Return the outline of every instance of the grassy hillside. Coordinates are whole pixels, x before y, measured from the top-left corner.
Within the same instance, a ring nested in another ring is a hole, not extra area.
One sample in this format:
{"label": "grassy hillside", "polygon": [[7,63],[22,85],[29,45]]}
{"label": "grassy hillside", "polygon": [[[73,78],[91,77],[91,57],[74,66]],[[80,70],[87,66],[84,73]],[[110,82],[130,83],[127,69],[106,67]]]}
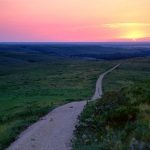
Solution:
{"label": "grassy hillside", "polygon": [[104,79],[104,91],[117,90],[123,87],[134,84],[136,82],[141,82],[149,77],[150,66],[149,63],[150,62],[149,58],[125,60],[113,61],[97,61],[95,58],[111,59],[120,58],[121,55],[130,57],[137,54],[141,57],[141,51],[144,56],[146,51],[135,49],[133,51],[125,49],[103,47],[99,45],[61,45],[53,44],[55,45],[25,44],[18,44],[11,45],[1,44],[0,47],[0,150],[8,146],[16,137],[20,132],[32,123],[38,120],[42,116],[50,111],[54,108],[65,103],[70,102],[75,100],[90,99],[95,89],[95,83],[100,73],[101,73],[118,63],[123,63],[120,67]]}
{"label": "grassy hillside", "polygon": [[138,150],[136,149],[146,150],[150,149],[150,127],[149,129],[150,121],[150,67],[150,58],[141,58],[139,59],[133,59],[121,61],[121,66],[109,74],[104,78],[103,87],[105,93],[102,99],[95,102],[90,102],[86,107],[80,117],[80,121],[75,133],[76,137],[74,141],[74,150],[129,150],[127,149]]}
{"label": "grassy hillside", "polygon": [[0,119],[0,150],[5,148],[9,143],[15,139],[17,134],[32,123],[39,119],[39,118],[57,106],[69,102],[76,100],[87,99],[94,93],[95,83],[99,74],[113,65],[113,63],[106,62],[90,61],[65,59],[53,59],[55,58],[42,62],[30,62],[23,64],[22,63],[12,64],[8,63],[4,65],[0,64]]}
{"label": "grassy hillside", "polygon": [[150,79],[149,81],[124,88],[117,92],[109,92],[104,95],[102,99],[94,103],[94,102],[88,104],[81,116],[79,125],[77,127],[76,134],[76,138],[74,146],[74,150],[129,150],[127,149],[136,150],[146,150],[150,149],[150,91]]}

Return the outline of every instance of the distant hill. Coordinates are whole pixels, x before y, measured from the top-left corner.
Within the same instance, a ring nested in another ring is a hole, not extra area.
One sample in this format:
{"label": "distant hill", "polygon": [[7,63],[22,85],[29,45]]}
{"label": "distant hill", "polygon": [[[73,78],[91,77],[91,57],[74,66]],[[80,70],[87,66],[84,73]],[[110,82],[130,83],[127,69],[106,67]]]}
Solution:
{"label": "distant hill", "polygon": [[26,63],[30,62],[47,61],[52,57],[57,58],[69,58],[90,59],[100,59],[109,60],[122,59],[136,57],[143,57],[150,56],[150,48],[148,47],[132,47],[128,45],[117,46],[108,44],[102,44],[102,45],[98,43],[69,43],[1,43],[0,46],[0,63]]}

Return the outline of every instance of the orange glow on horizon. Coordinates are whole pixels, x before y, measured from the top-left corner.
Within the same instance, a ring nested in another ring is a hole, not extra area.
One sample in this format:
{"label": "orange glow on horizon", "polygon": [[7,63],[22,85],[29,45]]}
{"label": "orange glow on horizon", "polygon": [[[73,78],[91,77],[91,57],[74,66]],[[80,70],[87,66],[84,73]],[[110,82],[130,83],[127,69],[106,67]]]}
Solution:
{"label": "orange glow on horizon", "polygon": [[148,37],[148,33],[146,32],[145,31],[146,28],[150,27],[150,24],[146,23],[139,23],[135,22],[137,23],[119,23],[105,24],[106,27],[114,29],[119,31],[120,35],[116,38],[122,39],[126,39],[136,41],[138,39],[146,38]]}
{"label": "orange glow on horizon", "polygon": [[121,38],[129,39],[133,39],[131,40],[136,41],[138,39],[146,37],[146,34],[144,32],[140,31],[131,31],[124,36]]}

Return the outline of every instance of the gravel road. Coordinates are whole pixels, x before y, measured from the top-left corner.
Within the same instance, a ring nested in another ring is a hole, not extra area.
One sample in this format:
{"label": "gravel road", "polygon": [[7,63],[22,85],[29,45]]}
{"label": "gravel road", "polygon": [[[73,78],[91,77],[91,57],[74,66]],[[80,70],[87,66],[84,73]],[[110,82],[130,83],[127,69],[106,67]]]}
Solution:
{"label": "gravel road", "polygon": [[102,88],[102,81],[105,76],[106,75],[114,70],[121,65],[119,64],[110,69],[100,75],[96,83],[95,93],[94,94],[92,98],[92,100],[95,100],[101,98],[103,93]]}
{"label": "gravel road", "polygon": [[[6,150],[70,150],[71,148],[71,140],[73,137],[73,132],[78,121],[78,117],[83,110],[85,105],[86,105],[86,101],[81,101],[79,102],[73,102],[59,107],[55,109],[48,114],[44,117],[40,119],[40,120],[29,127],[25,131],[21,133],[17,140],[9,146]],[[92,100],[95,100],[102,97],[102,81],[105,75],[117,68],[120,65],[116,65],[116,66],[107,71],[100,75],[96,83],[96,88],[94,96],[93,95]]]}

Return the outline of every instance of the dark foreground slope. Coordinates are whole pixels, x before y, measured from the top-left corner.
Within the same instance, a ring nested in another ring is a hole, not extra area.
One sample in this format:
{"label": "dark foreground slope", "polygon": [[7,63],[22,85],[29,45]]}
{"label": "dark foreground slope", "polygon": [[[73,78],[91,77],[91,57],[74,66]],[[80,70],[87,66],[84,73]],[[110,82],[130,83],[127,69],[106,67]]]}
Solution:
{"label": "dark foreground slope", "polygon": [[150,149],[150,126],[149,128],[150,122],[150,81],[139,84],[135,84],[131,86],[124,88],[117,92],[109,92],[104,95],[103,98],[95,103],[93,102],[88,104],[81,116],[79,125],[77,127],[76,133],[76,137],[74,147],[75,150],[115,150],[129,150],[127,149],[135,150],[139,149],[142,150],[146,150]]}
{"label": "dark foreground slope", "polygon": [[149,58],[143,58],[139,59],[133,59],[120,61],[121,64],[117,70],[115,70],[106,76],[104,80],[103,88],[106,93],[103,98],[96,103],[89,103],[82,114],[80,120],[81,120],[76,132],[77,139],[75,141],[74,149],[81,150],[97,150],[101,149],[108,150],[126,150],[130,149],[134,150],[138,149],[145,150],[150,149],[148,144],[150,144],[149,134],[150,114],[150,106],[149,102],[150,96],[150,64],[149,66],[150,60]]}

